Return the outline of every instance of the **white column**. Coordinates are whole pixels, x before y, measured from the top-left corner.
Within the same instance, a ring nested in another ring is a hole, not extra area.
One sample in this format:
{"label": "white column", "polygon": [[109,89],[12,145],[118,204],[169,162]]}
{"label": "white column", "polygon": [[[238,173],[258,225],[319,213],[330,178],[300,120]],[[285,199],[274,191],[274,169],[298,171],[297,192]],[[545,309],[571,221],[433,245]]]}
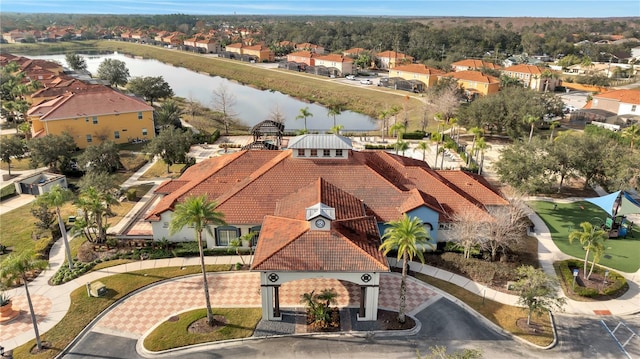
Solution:
{"label": "white column", "polygon": [[272,286],[262,285],[261,288],[262,315],[263,319],[274,321],[278,321],[282,320],[282,316],[276,317],[274,314],[274,289]]}
{"label": "white column", "polygon": [[365,296],[365,316],[361,318],[358,314],[357,321],[373,321],[377,320],[378,301],[379,289],[379,285],[373,286],[367,286]]}

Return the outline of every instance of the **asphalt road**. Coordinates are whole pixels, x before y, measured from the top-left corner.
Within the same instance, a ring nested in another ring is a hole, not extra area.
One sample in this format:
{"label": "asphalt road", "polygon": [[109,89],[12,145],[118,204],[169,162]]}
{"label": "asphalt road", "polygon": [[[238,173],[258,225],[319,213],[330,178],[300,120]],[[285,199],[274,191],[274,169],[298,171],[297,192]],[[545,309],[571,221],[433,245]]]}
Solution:
{"label": "asphalt road", "polygon": [[[481,349],[485,358],[539,358],[547,353],[516,341],[496,331],[484,321],[477,318],[449,300],[442,298],[418,313],[417,319],[423,324],[418,334],[411,336],[388,336],[378,335],[371,337],[338,336],[332,337],[290,337],[259,339],[221,345],[208,345],[192,350],[171,353],[163,357],[204,359],[209,358],[303,358],[307,359],[322,358],[416,358],[416,350],[424,354],[429,353],[429,347],[437,345],[445,346],[451,350],[466,348]],[[135,351],[136,340],[122,337],[93,332],[89,332],[63,358],[142,358]]]}

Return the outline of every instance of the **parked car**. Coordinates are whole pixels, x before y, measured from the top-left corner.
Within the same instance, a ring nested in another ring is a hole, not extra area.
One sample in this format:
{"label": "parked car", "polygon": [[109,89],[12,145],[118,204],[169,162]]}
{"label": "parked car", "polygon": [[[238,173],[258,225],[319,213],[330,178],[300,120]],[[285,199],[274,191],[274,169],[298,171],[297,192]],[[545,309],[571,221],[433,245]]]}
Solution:
{"label": "parked car", "polygon": [[348,80],[356,80],[356,79],[355,75],[350,74],[344,77]]}
{"label": "parked car", "polygon": [[360,84],[367,85],[371,85],[373,84],[371,80],[367,79],[364,79],[360,81]]}

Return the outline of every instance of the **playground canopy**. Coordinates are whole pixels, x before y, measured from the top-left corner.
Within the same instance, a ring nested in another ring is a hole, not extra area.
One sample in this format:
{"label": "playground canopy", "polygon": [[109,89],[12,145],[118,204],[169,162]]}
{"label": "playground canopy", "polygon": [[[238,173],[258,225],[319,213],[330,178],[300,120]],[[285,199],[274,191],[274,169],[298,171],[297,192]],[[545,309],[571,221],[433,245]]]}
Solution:
{"label": "playground canopy", "polygon": [[623,191],[618,191],[604,196],[592,198],[585,198],[585,201],[592,203],[601,208],[612,217],[623,216],[630,214],[636,214],[640,213],[640,202],[632,197],[630,193]]}

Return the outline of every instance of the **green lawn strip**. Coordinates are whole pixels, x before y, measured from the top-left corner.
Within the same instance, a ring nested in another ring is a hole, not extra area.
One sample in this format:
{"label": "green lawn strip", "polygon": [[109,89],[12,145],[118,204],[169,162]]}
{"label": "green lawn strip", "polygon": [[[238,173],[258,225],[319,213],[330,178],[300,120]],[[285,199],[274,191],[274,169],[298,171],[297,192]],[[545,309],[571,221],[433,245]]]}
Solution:
{"label": "green lawn strip", "polygon": [[[543,201],[532,201],[528,203],[542,219],[548,227],[552,238],[557,247],[564,253],[584,260],[585,252],[579,242],[569,243],[568,236],[571,230],[580,229],[580,223],[587,221],[593,223],[604,223],[608,215],[600,208],[588,202],[583,201],[571,203],[557,203],[557,207],[554,211],[554,203]],[[600,260],[598,264],[624,272],[631,273],[635,272],[640,268],[637,253],[640,253],[640,230],[636,225],[626,238],[610,239],[606,241],[606,249],[605,254]]]}
{"label": "green lawn strip", "polygon": [[[30,158],[26,158],[16,159],[15,158],[11,160],[11,165],[12,175],[14,175],[13,171],[25,171],[34,169],[30,166]],[[8,164],[5,162],[0,162],[0,169],[7,170],[8,170]]]}
{"label": "green lawn strip", "polygon": [[467,290],[456,285],[421,273],[415,273],[415,277],[420,280],[436,287],[454,296],[500,327],[514,335],[540,346],[547,346],[551,344],[554,338],[550,320],[548,315],[532,316],[531,321],[541,325],[544,329],[543,333],[536,335],[523,332],[516,323],[519,318],[526,317],[527,313],[525,309],[504,304],[487,299],[472,293]]}
{"label": "green lawn strip", "polygon": [[163,160],[159,160],[151,166],[140,178],[142,180],[146,179],[150,179],[162,177],[177,177],[181,174],[180,172],[185,165],[186,164],[174,164],[170,166],[170,173],[167,173],[167,165]]}
{"label": "green lawn strip", "polygon": [[159,351],[196,344],[217,341],[250,337],[253,333],[262,316],[261,308],[213,308],[214,315],[222,315],[226,320],[226,324],[218,329],[210,333],[190,333],[187,328],[194,322],[207,316],[206,308],[195,310],[179,314],[179,320],[174,322],[166,321],[159,326],[145,338],[144,343],[145,348],[152,351]]}
{"label": "green lawn strip", "polygon": [[[200,266],[189,266],[184,268],[178,267],[168,267],[143,270],[114,275],[100,279],[108,289],[107,296],[96,298],[87,296],[86,288],[82,286],[71,293],[71,305],[63,319],[50,330],[41,336],[42,340],[50,344],[51,349],[36,355],[30,354],[30,350],[35,344],[35,339],[16,348],[12,354],[17,358],[52,358],[57,356],[89,323],[108,307],[126,295],[138,289],[150,284],[167,279],[187,275],[200,273]],[[208,265],[205,269],[209,272],[227,271],[231,269],[231,265]]]}

